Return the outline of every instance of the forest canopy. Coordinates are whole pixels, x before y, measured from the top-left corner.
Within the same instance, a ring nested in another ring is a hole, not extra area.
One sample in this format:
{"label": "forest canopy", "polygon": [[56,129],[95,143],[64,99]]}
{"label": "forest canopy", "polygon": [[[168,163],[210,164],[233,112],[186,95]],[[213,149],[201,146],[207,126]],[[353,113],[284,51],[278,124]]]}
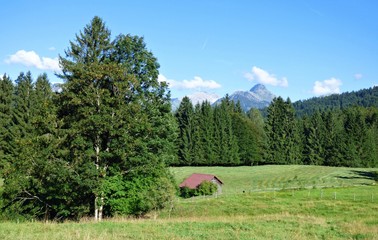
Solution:
{"label": "forest canopy", "polygon": [[175,122],[171,112],[169,97],[166,84],[157,82],[159,64],[151,52],[147,50],[143,37],[120,34],[114,40],[102,19],[94,17],[90,23],[70,42],[64,56],[60,56],[59,61],[62,72],[59,76],[64,82],[61,86],[61,92],[53,93],[46,75],[40,75],[34,83],[30,73],[21,73],[13,85],[11,80],[6,76],[1,81],[1,131],[0,135],[1,147],[0,154],[4,187],[2,195],[4,215],[8,218],[45,219],[74,219],[91,215],[100,220],[104,216],[113,216],[117,214],[142,215],[150,211],[162,208],[175,195],[175,188],[166,163],[175,158],[173,142],[175,138]]}

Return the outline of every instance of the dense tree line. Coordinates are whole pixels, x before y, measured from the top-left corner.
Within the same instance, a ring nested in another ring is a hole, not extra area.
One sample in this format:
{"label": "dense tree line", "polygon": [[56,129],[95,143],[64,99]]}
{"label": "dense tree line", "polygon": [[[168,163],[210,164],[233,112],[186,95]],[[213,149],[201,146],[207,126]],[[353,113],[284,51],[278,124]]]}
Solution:
{"label": "dense tree line", "polygon": [[1,197],[2,214],[4,218],[49,219],[74,219],[91,215],[100,220],[104,216],[111,216],[122,214],[142,215],[152,210],[160,209],[171,200],[175,193],[172,177],[166,167],[168,162],[173,162],[176,156],[174,145],[176,137],[176,123],[171,113],[170,99],[166,84],[157,82],[159,66],[155,57],[146,48],[143,38],[121,34],[112,41],[110,32],[100,18],[95,17],[76,37],[60,60],[62,72],[59,76],[65,81],[60,92],[53,92],[46,75],[40,75],[35,82],[30,73],[21,73],[14,83],[5,74],[0,81],[0,151],[1,177],[4,181]]}
{"label": "dense tree line", "polygon": [[214,165],[225,166],[252,165],[261,164],[263,160],[263,155],[266,144],[266,137],[263,128],[263,118],[257,110],[253,110],[247,114],[242,111],[240,104],[236,104],[226,96],[219,104],[213,107],[206,101],[201,104],[193,105],[188,97],[184,97],[180,105],[175,114],[178,123],[179,133],[177,144],[178,160],[171,165],[180,166],[205,166]]}
{"label": "dense tree line", "polygon": [[182,103],[176,113],[176,117],[179,125],[178,152],[178,161],[173,165],[220,165],[224,166],[237,165],[280,164],[300,164],[357,167],[378,167],[378,107],[349,107],[342,110],[330,110],[316,111],[312,114],[297,118],[295,109],[290,99],[284,100],[280,97],[275,98],[267,109],[267,116],[264,120],[258,110],[254,109],[245,114],[240,110],[240,105],[230,101],[226,96],[220,105],[211,108],[209,103],[197,104],[194,108],[188,98],[184,98]]}
{"label": "dense tree line", "polygon": [[311,115],[317,111],[334,110],[338,110],[343,109],[354,106],[369,107],[378,107],[378,86],[367,89],[363,89],[358,91],[347,92],[340,94],[334,94],[329,96],[319,97],[315,97],[310,99],[304,100],[300,100],[293,103],[293,107],[294,107],[298,116]]}
{"label": "dense tree line", "polygon": [[[304,164],[334,166],[361,167],[378,167],[378,108],[374,107],[367,108],[363,107],[349,107],[342,110],[334,110],[316,111],[310,116],[305,115],[301,118],[294,118],[295,112],[293,107],[289,100],[284,103],[284,107],[281,106],[283,101],[281,97],[274,99],[268,110],[266,126],[269,144],[268,145],[268,162],[276,164]],[[284,112],[283,116],[275,114],[278,111]],[[288,108],[292,110],[282,110]],[[284,149],[281,151],[276,149]],[[279,156],[278,152],[282,152]]]}

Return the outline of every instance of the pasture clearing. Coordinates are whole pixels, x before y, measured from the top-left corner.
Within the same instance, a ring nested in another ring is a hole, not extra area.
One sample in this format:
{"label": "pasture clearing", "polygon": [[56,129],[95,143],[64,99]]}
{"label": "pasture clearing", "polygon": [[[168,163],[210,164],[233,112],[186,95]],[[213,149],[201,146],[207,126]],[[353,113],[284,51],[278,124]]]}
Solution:
{"label": "pasture clearing", "polygon": [[[178,182],[194,172],[215,174],[224,181],[224,194],[217,197],[200,197],[189,199],[178,199],[173,203],[173,208],[154,213],[144,219],[112,218],[99,223],[84,219],[80,222],[51,223],[33,222],[18,223],[12,222],[6,222],[0,223],[0,239],[154,239],[292,239],[377,239],[378,233],[378,189],[370,173],[377,169],[358,169],[305,166],[262,166],[260,167],[247,167],[225,168],[216,167],[198,168],[191,167],[181,168],[171,168]],[[312,184],[304,187],[294,188],[301,181]],[[282,186],[281,181],[287,184],[286,188],[279,190],[276,186]],[[324,183],[334,187],[324,188]]]}

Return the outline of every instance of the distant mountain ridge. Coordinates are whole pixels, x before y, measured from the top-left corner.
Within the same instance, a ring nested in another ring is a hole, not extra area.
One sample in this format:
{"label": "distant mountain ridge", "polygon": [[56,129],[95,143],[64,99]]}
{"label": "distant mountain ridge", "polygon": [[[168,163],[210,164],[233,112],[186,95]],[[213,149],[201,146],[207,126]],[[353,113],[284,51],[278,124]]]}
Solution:
{"label": "distant mountain ridge", "polygon": [[[319,97],[315,97],[305,100],[300,100],[293,103],[297,116],[310,115],[317,110],[342,109],[351,106],[374,107],[378,107],[378,85],[370,88],[358,90],[359,91],[346,92],[339,94],[334,94],[327,96]],[[240,101],[241,106],[244,111],[248,111],[252,108],[260,109],[265,117],[266,115],[267,108],[275,96],[262,84],[257,84],[248,91],[237,91],[230,95],[229,96],[230,100],[235,102]],[[192,99],[193,104],[207,100],[206,93],[196,94],[190,95],[194,98]],[[179,107],[181,101],[177,98],[173,98],[171,100],[173,112]],[[219,104],[223,98],[220,98],[214,102],[213,105]],[[212,95],[213,97],[211,103],[215,100],[216,95]]]}
{"label": "distant mountain ridge", "polygon": [[[271,102],[274,99],[275,95],[273,94],[268,90],[267,90],[265,86],[261,84],[257,84],[248,91],[237,91],[230,95],[229,94],[229,99],[234,102],[236,103],[239,101],[243,110],[244,111],[248,111],[252,108],[262,109],[263,108],[268,107]],[[219,104],[222,100],[223,98],[217,100],[214,104]]]}
{"label": "distant mountain ridge", "polygon": [[[263,84],[257,84],[248,91],[237,91],[228,96],[230,100],[236,103],[239,101],[243,110],[247,112],[252,108],[262,109],[268,106],[271,102],[275,96],[275,95],[270,92]],[[201,103],[207,100],[213,105],[220,104],[223,98],[219,98],[219,96],[215,94],[203,92],[198,92],[188,96],[194,105],[198,103]],[[177,98],[171,99],[172,109],[174,111],[179,107],[181,100]]]}

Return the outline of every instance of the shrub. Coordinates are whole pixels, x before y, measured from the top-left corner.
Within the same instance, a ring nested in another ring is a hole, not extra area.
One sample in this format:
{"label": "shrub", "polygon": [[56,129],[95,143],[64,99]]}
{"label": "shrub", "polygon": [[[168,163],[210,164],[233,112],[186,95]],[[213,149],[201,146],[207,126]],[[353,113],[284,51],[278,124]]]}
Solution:
{"label": "shrub", "polygon": [[213,195],[217,190],[217,185],[209,181],[204,181],[198,186],[197,191],[198,195]]}
{"label": "shrub", "polygon": [[196,189],[191,189],[185,186],[185,187],[180,188],[180,196],[184,198],[189,198],[195,196],[195,193]]}
{"label": "shrub", "polygon": [[217,185],[209,181],[204,181],[196,188],[198,189],[191,189],[187,187],[184,187],[180,188],[180,196],[184,198],[189,198],[195,196],[212,195],[217,191],[218,187]]}

